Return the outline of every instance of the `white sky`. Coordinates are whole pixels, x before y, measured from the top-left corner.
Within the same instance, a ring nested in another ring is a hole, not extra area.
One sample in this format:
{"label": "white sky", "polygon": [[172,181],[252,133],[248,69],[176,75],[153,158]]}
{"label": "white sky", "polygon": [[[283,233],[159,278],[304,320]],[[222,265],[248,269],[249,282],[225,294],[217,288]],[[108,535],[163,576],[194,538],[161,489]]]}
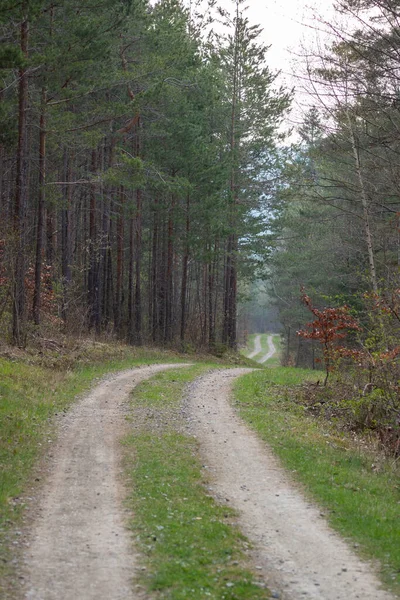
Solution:
{"label": "white sky", "polygon": [[[314,102],[312,98],[302,87],[300,56],[303,52],[302,48],[309,48],[315,45],[317,36],[322,43],[327,41],[328,35],[316,16],[320,15],[321,19],[330,22],[334,15],[333,4],[334,0],[248,0],[242,5],[247,7],[245,13],[251,25],[260,25],[263,30],[261,41],[270,47],[267,56],[267,64],[275,71],[282,71],[276,84],[296,89],[293,106],[287,126],[298,125],[303,119],[304,114]],[[221,6],[233,15],[235,8],[235,0],[217,0],[217,6]],[[190,0],[184,0],[188,6]]]}
{"label": "white sky", "polygon": [[[302,75],[303,71],[301,56],[304,52],[304,48],[308,49],[315,45],[318,37],[320,43],[328,42],[329,37],[325,27],[319,23],[318,17],[329,22],[334,17],[333,0],[248,0],[246,14],[251,24],[258,24],[263,28],[262,41],[271,46],[267,55],[267,62],[272,69],[282,71],[277,83],[284,84],[289,88],[295,87],[295,95],[292,113],[293,125],[297,125],[309,107],[314,103],[312,98],[303,89]],[[224,0],[224,4],[228,4],[229,0]]]}
{"label": "white sky", "polygon": [[290,72],[290,64],[293,59],[293,53],[298,53],[302,42],[309,43],[316,35],[315,29],[319,27],[318,22],[315,18],[315,14],[320,14],[322,18],[328,19],[333,13],[333,0],[322,0],[318,1],[308,0],[248,0],[248,9],[246,13],[251,24],[259,24],[263,29],[263,41],[271,46],[268,55],[268,61],[273,68],[286,72]]}

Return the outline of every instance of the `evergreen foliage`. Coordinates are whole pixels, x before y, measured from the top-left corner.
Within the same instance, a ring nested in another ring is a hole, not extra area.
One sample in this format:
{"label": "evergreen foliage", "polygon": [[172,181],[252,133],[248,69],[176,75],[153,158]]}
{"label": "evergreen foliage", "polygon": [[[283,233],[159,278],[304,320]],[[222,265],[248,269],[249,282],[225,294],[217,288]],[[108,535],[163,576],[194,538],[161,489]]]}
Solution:
{"label": "evergreen foliage", "polygon": [[2,326],[17,345],[23,346],[31,333],[44,334],[48,325],[73,332],[111,333],[136,345],[148,341],[212,346],[221,341],[227,346],[236,347],[237,279],[250,279],[260,260],[254,248],[260,245],[262,203],[269,192],[264,182],[276,164],[276,131],[289,99],[285,91],[273,89],[274,76],[266,66],[266,49],[259,41],[259,28],[250,26],[242,14],[243,5],[238,0],[233,16],[226,15],[227,35],[202,38],[201,27],[179,0],[161,0],[154,5],[142,0],[97,3],[79,6],[67,0],[59,6],[47,0],[26,0],[14,6],[4,1],[0,7],[0,27],[3,46],[0,52],[1,87],[0,222],[2,288],[0,314]]}

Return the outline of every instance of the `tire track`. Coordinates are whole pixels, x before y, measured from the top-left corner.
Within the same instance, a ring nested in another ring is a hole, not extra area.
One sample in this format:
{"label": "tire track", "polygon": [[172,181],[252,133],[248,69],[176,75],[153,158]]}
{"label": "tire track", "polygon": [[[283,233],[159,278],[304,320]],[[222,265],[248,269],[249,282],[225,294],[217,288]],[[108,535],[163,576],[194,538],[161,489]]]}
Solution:
{"label": "tire track", "polygon": [[238,523],[244,534],[253,542],[255,547],[254,556],[255,564],[265,575],[270,588],[278,589],[280,598],[290,600],[393,600],[394,596],[383,590],[371,564],[360,560],[349,547],[328,525],[319,510],[303,497],[273,454],[239,418],[228,401],[234,379],[251,371],[248,369],[231,369],[211,373],[197,380],[192,386],[187,402],[188,430],[199,439],[204,462],[212,478],[212,491],[220,502],[227,502],[239,512]]}
{"label": "tire track", "polygon": [[123,508],[124,489],[121,479],[122,471],[120,463],[120,440],[126,431],[126,417],[129,412],[128,396],[131,390],[140,382],[163,370],[189,365],[163,364],[138,368],[109,377],[72,408],[63,419],[47,477],[35,515],[30,541],[30,547],[25,556],[25,599],[30,600],[133,600],[132,580],[137,564],[129,533],[126,527],[126,514]]}

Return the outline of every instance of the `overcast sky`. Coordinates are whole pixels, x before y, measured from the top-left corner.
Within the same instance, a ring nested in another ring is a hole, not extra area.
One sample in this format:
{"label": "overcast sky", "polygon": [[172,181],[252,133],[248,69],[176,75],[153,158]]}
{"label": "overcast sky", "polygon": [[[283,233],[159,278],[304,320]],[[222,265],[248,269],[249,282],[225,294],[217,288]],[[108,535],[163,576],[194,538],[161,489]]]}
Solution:
{"label": "overcast sky", "polygon": [[[324,27],[320,24],[316,16],[317,15],[329,22],[333,15],[333,0],[246,0],[247,9],[245,13],[251,25],[258,24],[263,29],[262,40],[265,44],[271,46],[267,55],[267,63],[274,70],[280,70],[282,73],[277,82],[289,88],[296,87],[296,91],[292,114],[293,125],[298,124],[302,120],[304,113],[314,101],[302,88],[301,69],[299,65],[300,59],[298,55],[302,54],[302,47],[309,48],[314,45],[317,35],[323,41],[328,39],[323,31]],[[234,0],[217,0],[217,4],[234,13]],[[186,0],[187,6],[190,0]]]}

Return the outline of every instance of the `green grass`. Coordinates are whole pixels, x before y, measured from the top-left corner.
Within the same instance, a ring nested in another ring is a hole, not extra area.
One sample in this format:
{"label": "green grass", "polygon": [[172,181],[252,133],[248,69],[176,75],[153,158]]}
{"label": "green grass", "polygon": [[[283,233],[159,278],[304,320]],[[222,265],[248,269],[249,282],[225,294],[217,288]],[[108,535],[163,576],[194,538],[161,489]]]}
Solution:
{"label": "green grass", "polygon": [[176,600],[210,599],[219,600],[259,600],[269,598],[269,592],[256,583],[256,576],[247,569],[244,551],[247,544],[243,537],[232,524],[233,512],[228,507],[217,505],[206,490],[207,480],[201,467],[196,440],[186,434],[180,410],[181,398],[186,384],[205,371],[207,367],[198,365],[189,369],[164,372],[141,384],[134,390],[133,403],[134,410],[132,424],[134,431],[126,440],[125,446],[127,471],[132,483],[129,504],[135,515],[131,525],[138,545],[146,559],[146,569],[140,581],[154,597]]}
{"label": "green grass", "polygon": [[[78,395],[88,390],[94,382],[107,373],[143,364],[162,362],[190,362],[190,358],[180,356],[172,352],[157,352],[151,349],[132,350],[128,347],[97,344],[82,352],[74,360],[77,368],[71,369],[65,368],[71,361],[71,354],[59,357],[53,354],[44,358],[40,356],[29,357],[25,355],[23,360],[0,358],[0,597],[7,597],[13,593],[9,589],[15,577],[16,564],[14,559],[19,547],[15,543],[15,531],[21,526],[25,503],[24,496],[31,496],[31,487],[35,485],[35,470],[42,456],[50,450],[54,435],[54,416],[66,410],[71,405]],[[40,366],[39,361],[54,366]]]}
{"label": "green grass", "polygon": [[326,421],[313,419],[305,414],[305,410],[293,400],[288,388],[299,384],[306,378],[315,378],[315,373],[292,368],[278,368],[254,372],[237,380],[235,389],[236,401],[242,416],[261,437],[270,444],[283,463],[304,488],[325,510],[332,526],[354,543],[362,555],[379,561],[382,580],[396,591],[400,591],[400,486],[398,465],[369,451],[353,438],[340,433]]}
{"label": "green grass", "polygon": [[[272,339],[276,351],[275,354],[264,363],[263,362],[263,366],[269,367],[275,367],[280,366],[282,346],[281,341],[281,336],[278,334],[273,334]],[[269,348],[267,342],[267,335],[264,343],[266,346],[265,352],[263,352],[263,356],[267,352]],[[261,342],[263,346],[263,339]]]}
{"label": "green grass", "polygon": [[250,334],[247,338],[247,343],[246,347],[241,348],[240,352],[243,356],[247,357],[254,349],[255,342],[255,338],[257,334]]}
{"label": "green grass", "polygon": [[[241,354],[246,357],[254,350],[255,340],[256,335],[260,335],[260,342],[262,350],[250,360],[257,361],[259,360],[269,351],[268,338],[270,334],[252,334],[248,336],[248,340],[247,347],[241,350]],[[275,355],[266,361],[263,366],[280,366],[281,340],[280,335],[276,334],[272,334],[273,336],[273,343],[277,351]]]}

